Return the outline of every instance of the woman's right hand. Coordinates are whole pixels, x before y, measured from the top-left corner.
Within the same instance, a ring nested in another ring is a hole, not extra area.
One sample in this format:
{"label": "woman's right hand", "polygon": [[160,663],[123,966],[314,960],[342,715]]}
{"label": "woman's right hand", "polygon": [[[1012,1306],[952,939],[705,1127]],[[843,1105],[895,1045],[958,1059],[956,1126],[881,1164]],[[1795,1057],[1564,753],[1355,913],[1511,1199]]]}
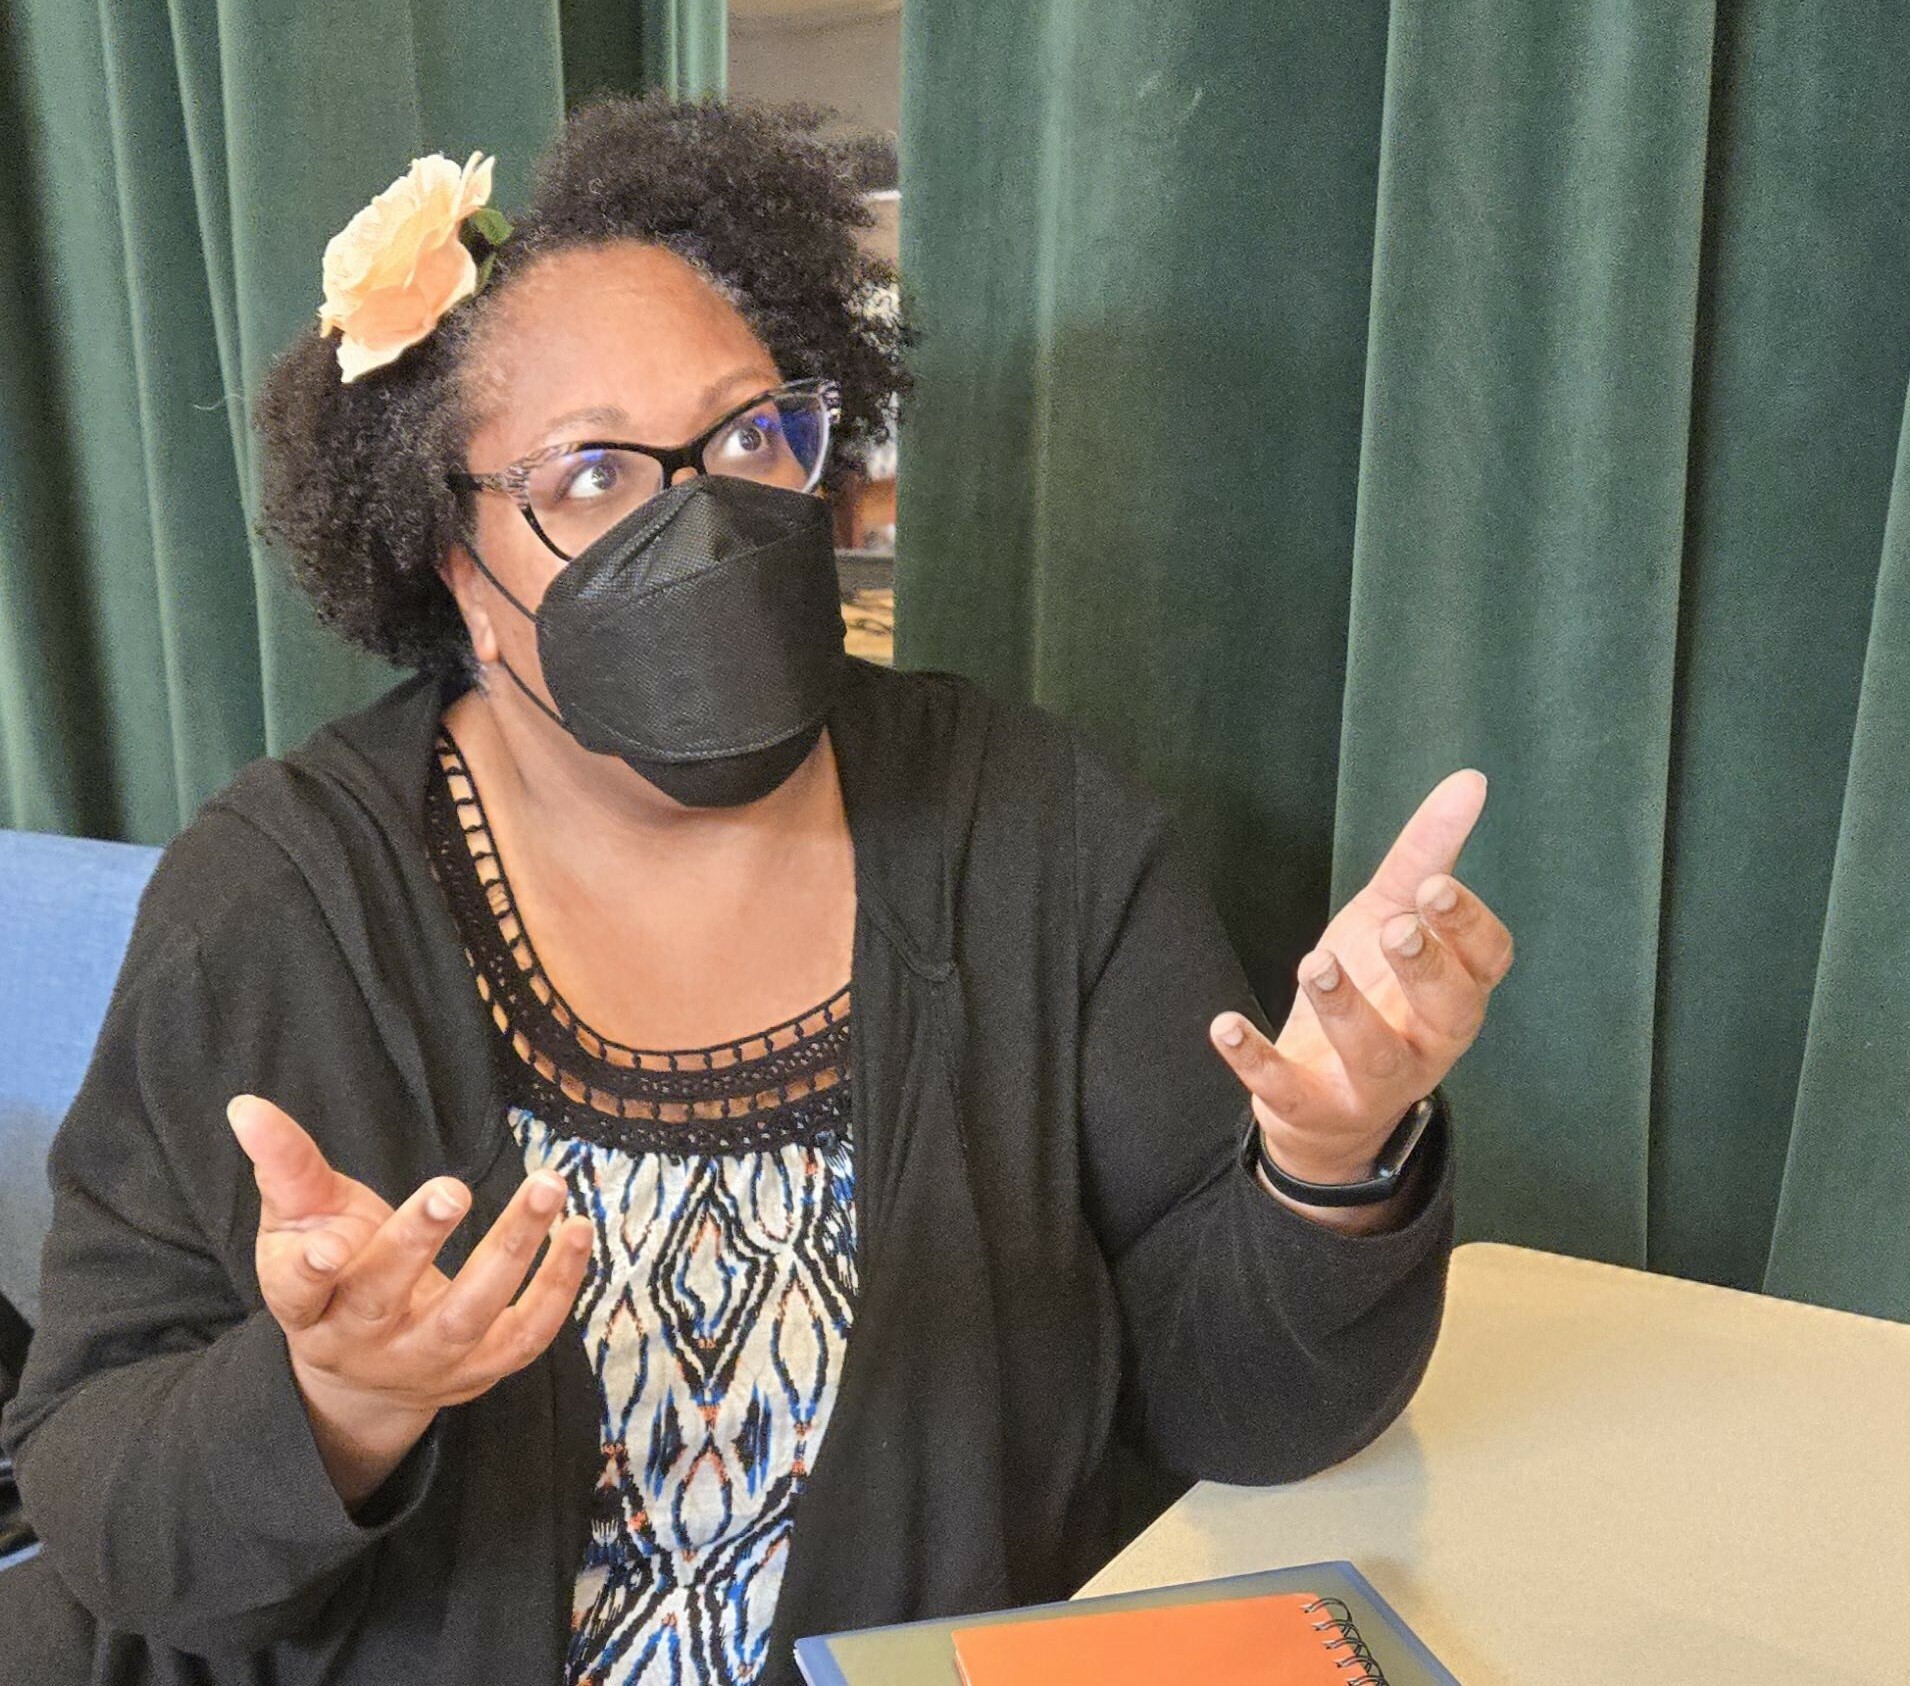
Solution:
{"label": "woman's right hand", "polygon": [[[561,1328],[583,1280],[593,1240],[590,1220],[576,1216],[551,1229],[565,1199],[564,1185],[552,1172],[540,1171],[527,1178],[453,1280],[432,1261],[471,1203],[468,1190],[453,1177],[432,1178],[394,1211],[375,1191],[331,1168],[310,1136],[284,1111],[259,1097],[240,1095],[228,1105],[228,1120],[253,1166],[262,1204],[255,1260],[262,1297],[284,1332],[322,1459],[348,1511],[373,1494],[428,1428],[438,1409],[473,1398],[540,1355]],[[549,1251],[526,1290],[513,1301],[540,1243],[549,1236]]]}

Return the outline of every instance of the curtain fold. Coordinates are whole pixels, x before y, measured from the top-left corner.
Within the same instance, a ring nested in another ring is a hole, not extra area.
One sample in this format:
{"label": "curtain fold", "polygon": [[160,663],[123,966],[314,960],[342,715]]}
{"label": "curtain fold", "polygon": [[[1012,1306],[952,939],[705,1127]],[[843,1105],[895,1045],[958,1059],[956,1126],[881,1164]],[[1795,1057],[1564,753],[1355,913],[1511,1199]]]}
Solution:
{"label": "curtain fold", "polygon": [[1910,1102],[1905,1093],[1906,1026],[1910,1024],[1910,870],[1906,866],[1905,824],[1910,808],[1910,414],[1908,407],[1901,431],[1840,824],[1766,1281],[1771,1292],[1883,1316],[1910,1318],[1910,1163]]}
{"label": "curtain fold", "polygon": [[901,267],[922,331],[904,449],[896,659],[904,666],[949,666],[1066,712],[1104,748],[1176,801],[1257,989],[1271,1002],[1314,934],[1327,889],[1355,498],[1386,28],[1383,9],[1240,5],[1086,7],[973,0],[904,9]]}
{"label": "curtain fold", "polygon": [[1470,1119],[1464,1220],[1469,1231],[1630,1262],[1644,1257],[1657,946],[1712,26],[1705,8],[1614,3],[1558,8],[1542,30],[1519,0],[1398,0],[1392,15],[1347,674],[1339,764],[1334,905],[1364,884],[1419,797],[1453,767],[1476,764],[1490,780],[1486,813],[1461,866],[1514,929],[1519,968],[1449,1090]]}
{"label": "curtain fold", "polygon": [[[1689,500],[1677,731],[1674,737],[1656,1078],[1651,1262],[1673,1271],[1754,1287],[1762,1278],[1783,1182],[1873,609],[1910,355],[1910,226],[1902,208],[1910,167],[1910,14],[1886,0],[1821,9],[1757,0],[1719,8],[1717,64]],[[1897,1029],[1899,1059],[1910,1056],[1910,1012]],[[1910,1316],[1910,1279],[1899,1283],[1900,1315]]]}
{"label": "curtain fold", "polygon": [[1461,871],[1513,926],[1521,959],[1450,1088],[1464,1121],[1461,1231],[1910,1317],[1910,1254],[1873,1238],[1910,1195],[1910,1135],[1893,1078],[1910,1063],[1910,983],[1881,924],[1910,900],[1910,864],[1880,840],[1904,806],[1902,519],[1890,487],[1909,366],[1910,17],[1878,2],[1827,12],[1792,5],[1393,0],[1389,14],[1241,0],[1102,10],[969,4],[905,12],[903,258],[922,333],[920,389],[904,425],[897,659],[960,670],[1059,708],[1173,801],[1193,835],[1251,977],[1277,1023],[1292,996],[1292,966],[1439,776],[1477,764],[1493,786]]}
{"label": "curtain fold", "polygon": [[574,105],[600,92],[658,88],[677,98],[723,97],[727,90],[727,0],[571,0],[559,0],[562,32],[562,58],[567,104]]}
{"label": "curtain fold", "polygon": [[[0,824],[162,843],[250,757],[281,750],[390,683],[393,673],[322,632],[255,531],[257,477],[247,415],[266,366],[318,306],[323,244],[418,154],[494,153],[499,204],[521,199],[532,159],[560,120],[572,47],[554,0],[344,0],[317,7],[280,0],[174,0],[146,5],[24,0],[0,14],[0,205],[8,230],[0,272]],[[632,7],[623,0],[566,0],[562,19],[581,43],[618,34],[629,49],[621,60],[579,52],[589,90],[645,87],[665,75],[721,90],[723,0]]]}

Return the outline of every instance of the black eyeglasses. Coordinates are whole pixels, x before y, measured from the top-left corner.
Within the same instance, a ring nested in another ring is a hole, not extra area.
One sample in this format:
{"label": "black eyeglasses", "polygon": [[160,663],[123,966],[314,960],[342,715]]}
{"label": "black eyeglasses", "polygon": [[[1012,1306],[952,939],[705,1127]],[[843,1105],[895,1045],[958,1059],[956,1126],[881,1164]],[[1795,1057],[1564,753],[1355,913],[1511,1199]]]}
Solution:
{"label": "black eyeglasses", "polygon": [[661,493],[683,469],[734,476],[801,492],[814,491],[826,468],[833,427],[840,418],[840,389],[835,381],[821,378],[796,381],[761,393],[726,413],[696,438],[673,448],[618,441],[588,441],[553,444],[491,473],[451,472],[445,482],[454,489],[498,491],[510,496],[541,541],[562,560],[573,558],[638,506]]}

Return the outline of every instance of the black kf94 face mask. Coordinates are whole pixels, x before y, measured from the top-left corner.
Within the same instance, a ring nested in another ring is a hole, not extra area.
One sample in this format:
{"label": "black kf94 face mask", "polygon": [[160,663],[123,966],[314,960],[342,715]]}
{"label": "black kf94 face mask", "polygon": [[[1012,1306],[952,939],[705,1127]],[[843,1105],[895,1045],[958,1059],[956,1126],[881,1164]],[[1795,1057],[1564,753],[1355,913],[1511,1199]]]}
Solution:
{"label": "black kf94 face mask", "polygon": [[550,583],[536,611],[526,608],[471,550],[474,563],[514,607],[534,622],[542,671],[554,711],[505,663],[518,687],[586,749],[619,757],[681,804],[699,807],[729,807],[760,799],[783,783],[814,747],[847,667],[830,512],[819,497],[730,476],[697,474],[647,501],[573,558]]}

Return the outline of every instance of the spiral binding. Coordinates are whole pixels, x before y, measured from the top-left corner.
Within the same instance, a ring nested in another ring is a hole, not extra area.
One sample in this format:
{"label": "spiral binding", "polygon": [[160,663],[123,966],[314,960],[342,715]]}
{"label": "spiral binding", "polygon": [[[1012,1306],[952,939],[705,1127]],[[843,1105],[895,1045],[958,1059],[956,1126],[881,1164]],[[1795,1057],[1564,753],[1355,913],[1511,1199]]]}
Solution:
{"label": "spiral binding", "polygon": [[1345,1601],[1322,1596],[1302,1607],[1302,1613],[1309,1615],[1321,1610],[1328,1611],[1328,1620],[1312,1624],[1317,1632],[1334,1631],[1334,1638],[1325,1642],[1329,1651],[1345,1650],[1345,1655],[1336,1660],[1336,1666],[1343,1670],[1360,1669],[1358,1674],[1348,1673],[1343,1686],[1388,1686],[1381,1668],[1360,1635]]}

